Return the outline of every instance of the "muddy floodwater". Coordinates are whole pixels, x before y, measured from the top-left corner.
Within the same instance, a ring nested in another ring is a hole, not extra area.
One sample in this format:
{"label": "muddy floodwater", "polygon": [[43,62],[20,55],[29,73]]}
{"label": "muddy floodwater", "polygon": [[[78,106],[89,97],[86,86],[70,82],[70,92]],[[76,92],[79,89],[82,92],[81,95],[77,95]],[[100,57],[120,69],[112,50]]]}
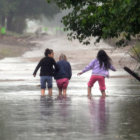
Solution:
{"label": "muddy floodwater", "polygon": [[57,99],[58,92],[57,90],[55,80],[53,83],[54,87],[53,92],[53,97],[41,97],[40,94],[39,79],[39,75],[35,78],[31,75],[38,61],[33,62],[29,61],[29,58],[33,58],[35,54],[41,54],[41,49],[35,49],[33,54],[30,52],[26,54],[21,57],[15,58],[6,58],[0,61],[0,140],[140,140],[140,86],[139,82],[127,77],[127,72],[126,74],[123,70],[119,70],[115,73],[111,72],[112,78],[106,79],[107,91],[107,97],[104,99],[100,97],[100,94],[98,84],[95,85],[92,91],[93,96],[91,100],[87,98],[87,83],[91,73],[89,72],[79,77],[78,78],[77,73],[81,70],[75,69],[73,71],[73,76],[70,82],[66,99],[60,100]]}

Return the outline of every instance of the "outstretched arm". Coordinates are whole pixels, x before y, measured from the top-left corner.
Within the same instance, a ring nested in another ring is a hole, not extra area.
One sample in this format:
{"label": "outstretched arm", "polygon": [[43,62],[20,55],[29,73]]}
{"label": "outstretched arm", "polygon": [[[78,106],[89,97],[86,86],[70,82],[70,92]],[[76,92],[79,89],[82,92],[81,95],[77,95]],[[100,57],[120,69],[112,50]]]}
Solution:
{"label": "outstretched arm", "polygon": [[92,69],[94,66],[96,60],[94,60],[88,64],[82,71],[83,72],[78,73],[78,75],[80,75]]}
{"label": "outstretched arm", "polygon": [[115,67],[111,65],[110,68],[112,71],[116,71]]}

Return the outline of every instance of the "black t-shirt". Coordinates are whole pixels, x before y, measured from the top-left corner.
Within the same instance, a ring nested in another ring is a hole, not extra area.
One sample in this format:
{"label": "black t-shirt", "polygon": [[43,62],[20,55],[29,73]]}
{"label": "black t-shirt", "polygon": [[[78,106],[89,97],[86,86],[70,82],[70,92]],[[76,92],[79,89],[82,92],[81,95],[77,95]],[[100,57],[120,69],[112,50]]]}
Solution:
{"label": "black t-shirt", "polygon": [[35,70],[33,74],[34,75],[36,75],[37,72],[40,67],[40,76],[53,76],[55,72],[56,70],[57,72],[57,67],[56,63],[54,59],[49,57],[45,57],[43,58],[42,58],[35,69]]}

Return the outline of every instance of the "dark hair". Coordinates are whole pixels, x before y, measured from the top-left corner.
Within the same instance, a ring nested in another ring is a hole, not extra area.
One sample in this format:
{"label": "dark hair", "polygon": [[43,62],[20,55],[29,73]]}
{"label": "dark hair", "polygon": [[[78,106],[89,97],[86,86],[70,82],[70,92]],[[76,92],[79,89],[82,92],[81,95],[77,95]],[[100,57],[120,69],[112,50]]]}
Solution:
{"label": "dark hair", "polygon": [[100,65],[100,69],[104,64],[105,69],[108,70],[109,69],[111,65],[111,61],[113,61],[111,59],[104,50],[99,50],[98,54],[97,55],[97,60],[98,58]]}
{"label": "dark hair", "polygon": [[47,48],[44,53],[44,54],[47,58],[48,54],[50,54],[53,52],[49,51],[51,50]]}
{"label": "dark hair", "polygon": [[54,50],[50,49],[50,52],[53,53],[53,51]]}

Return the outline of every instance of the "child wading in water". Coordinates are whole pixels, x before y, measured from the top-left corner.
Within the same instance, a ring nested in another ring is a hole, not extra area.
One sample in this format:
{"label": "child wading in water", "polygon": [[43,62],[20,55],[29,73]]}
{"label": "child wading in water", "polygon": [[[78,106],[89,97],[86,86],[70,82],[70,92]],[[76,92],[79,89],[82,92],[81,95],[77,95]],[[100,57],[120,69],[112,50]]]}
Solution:
{"label": "child wading in water", "polygon": [[58,73],[57,71],[56,74],[54,78],[56,79],[56,81],[59,91],[59,97],[60,97],[62,96],[62,92],[63,92],[63,97],[66,97],[66,92],[69,81],[71,78],[72,74],[71,70],[71,66],[69,62],[67,61],[67,57],[63,54],[61,54],[59,58],[59,61],[57,62],[57,66],[59,70],[58,69]]}
{"label": "child wading in water", "polygon": [[91,60],[91,64],[90,62],[89,65],[84,68],[82,72],[78,73],[78,75],[80,75],[90,70],[92,70],[92,74],[90,79],[88,83],[88,96],[90,99],[91,95],[91,90],[95,82],[98,81],[100,88],[101,94],[102,92],[102,97],[105,97],[106,96],[105,89],[106,89],[105,82],[105,77],[109,77],[109,69],[113,70],[111,71],[116,71],[116,69],[112,66],[111,61],[112,61],[110,57],[108,56],[104,50],[100,50],[97,55],[97,58],[92,61]]}
{"label": "child wading in water", "polygon": [[41,95],[43,96],[45,95],[46,83],[47,83],[48,88],[48,92],[49,96],[52,96],[52,77],[54,76],[54,72],[58,70],[56,64],[55,60],[53,59],[54,55],[53,50],[47,49],[46,48],[44,55],[45,53],[45,57],[41,59],[36,68],[35,69],[34,73],[33,74],[35,78],[37,72],[40,67],[41,67],[40,71],[40,75],[41,91]]}

